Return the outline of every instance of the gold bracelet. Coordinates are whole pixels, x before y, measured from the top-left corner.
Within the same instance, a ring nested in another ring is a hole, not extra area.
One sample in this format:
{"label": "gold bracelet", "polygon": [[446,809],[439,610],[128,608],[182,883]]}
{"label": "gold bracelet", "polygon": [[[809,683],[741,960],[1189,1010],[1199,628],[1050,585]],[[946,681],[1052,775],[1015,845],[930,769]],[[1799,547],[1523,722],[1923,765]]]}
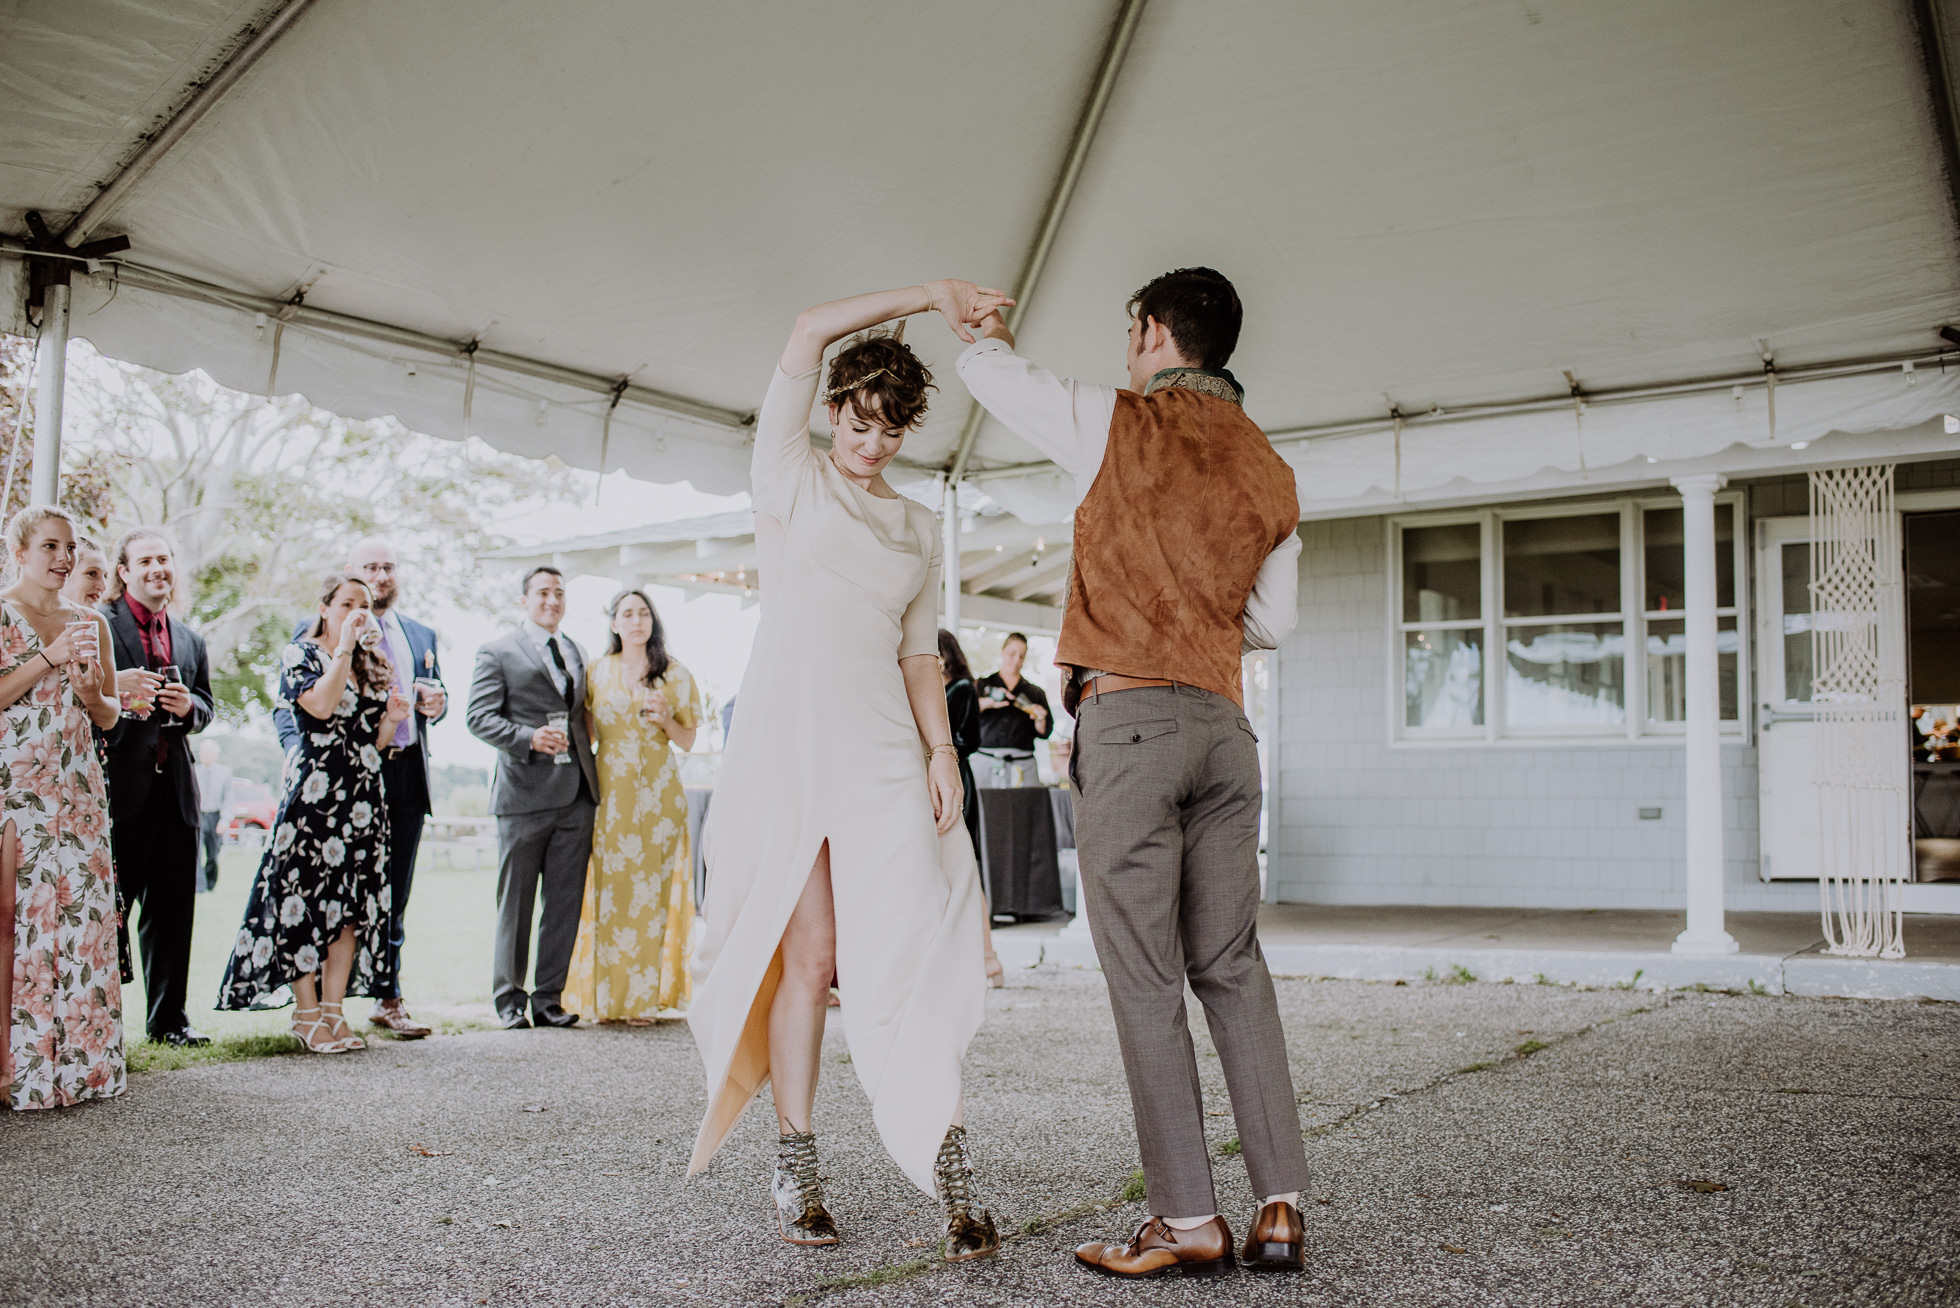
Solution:
{"label": "gold bracelet", "polygon": [[957,760],[959,752],[956,745],[948,743],[932,746],[927,752],[926,757],[929,762],[936,755],[942,751],[951,751]]}

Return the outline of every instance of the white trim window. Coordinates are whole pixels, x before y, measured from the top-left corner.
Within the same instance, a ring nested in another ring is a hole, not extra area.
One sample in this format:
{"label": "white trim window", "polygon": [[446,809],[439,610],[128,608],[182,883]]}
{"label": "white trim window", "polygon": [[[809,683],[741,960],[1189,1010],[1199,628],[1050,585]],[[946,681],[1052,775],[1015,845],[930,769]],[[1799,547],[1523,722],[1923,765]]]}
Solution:
{"label": "white trim window", "polygon": [[[1674,496],[1397,517],[1389,519],[1390,685],[1401,689],[1390,703],[1391,739],[1410,742],[1670,739],[1683,734],[1685,714],[1685,640],[1681,501]],[[1718,649],[1723,732],[1742,736],[1747,670],[1742,597],[1747,594],[1743,496],[1733,492],[1716,497]]]}

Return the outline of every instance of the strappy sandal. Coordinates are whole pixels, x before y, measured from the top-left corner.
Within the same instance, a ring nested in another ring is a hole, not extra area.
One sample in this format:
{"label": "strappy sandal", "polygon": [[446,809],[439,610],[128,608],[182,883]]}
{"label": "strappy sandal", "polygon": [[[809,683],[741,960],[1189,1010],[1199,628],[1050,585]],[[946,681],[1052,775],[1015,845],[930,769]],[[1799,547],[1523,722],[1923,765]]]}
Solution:
{"label": "strappy sandal", "polygon": [[[323,1008],[316,1006],[309,1009],[296,1008],[291,1025],[292,1034],[300,1040],[305,1051],[317,1054],[337,1054],[347,1052],[342,1042],[325,1036],[331,1029],[331,1024],[320,1015]],[[306,1019],[302,1016],[308,1011],[317,1015],[312,1019]]]}
{"label": "strappy sandal", "polygon": [[[327,1015],[326,1024],[330,1026],[337,1025],[346,1026],[341,1003],[327,1003],[323,1001],[321,1008],[322,1014]],[[367,1048],[366,1042],[360,1035],[350,1034],[334,1042],[336,1052],[360,1050]]]}

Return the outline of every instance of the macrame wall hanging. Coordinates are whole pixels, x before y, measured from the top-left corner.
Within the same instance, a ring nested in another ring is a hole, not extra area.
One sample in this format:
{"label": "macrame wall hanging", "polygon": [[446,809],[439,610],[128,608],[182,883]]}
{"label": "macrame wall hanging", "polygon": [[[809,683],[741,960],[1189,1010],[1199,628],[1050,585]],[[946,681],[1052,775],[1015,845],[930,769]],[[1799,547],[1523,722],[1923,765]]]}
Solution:
{"label": "macrame wall hanging", "polygon": [[1901,552],[1891,464],[1810,472],[1813,700],[1819,731],[1818,801],[1820,814],[1822,919],[1828,954],[1863,957],[1902,958],[1903,882],[1909,867],[1909,763],[1902,642]]}

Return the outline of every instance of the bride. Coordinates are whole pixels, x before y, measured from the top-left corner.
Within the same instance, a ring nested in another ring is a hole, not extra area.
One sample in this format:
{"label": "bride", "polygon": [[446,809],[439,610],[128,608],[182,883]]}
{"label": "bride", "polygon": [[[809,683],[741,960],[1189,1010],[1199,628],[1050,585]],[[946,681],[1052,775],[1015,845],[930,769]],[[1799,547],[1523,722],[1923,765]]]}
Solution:
{"label": "bride", "polygon": [[939,311],[959,334],[1011,300],[966,282],[944,281],[821,304],[800,314],[758,415],[752,464],[753,501],[764,606],[704,835],[707,921],[690,1024],[706,1066],[709,1103],[689,1169],[704,1169],[764,1080],[770,1081],[781,1139],[772,1189],[782,1238],[798,1245],[836,1244],[839,1232],[823,1201],[812,1115],[829,986],[835,974],[848,1050],[888,1153],[917,1187],[941,1200],[950,1261],[992,1254],[1000,1243],[990,1213],[976,1210],[965,1148],[960,1062],[983,1016],[982,901],[937,659],[941,531],[930,508],[897,495],[882,475],[926,410],[931,374],[897,335],[865,334],[833,359],[823,393],[833,440],[828,452],[813,447],[808,429],[825,349],[855,332],[921,312]]}

